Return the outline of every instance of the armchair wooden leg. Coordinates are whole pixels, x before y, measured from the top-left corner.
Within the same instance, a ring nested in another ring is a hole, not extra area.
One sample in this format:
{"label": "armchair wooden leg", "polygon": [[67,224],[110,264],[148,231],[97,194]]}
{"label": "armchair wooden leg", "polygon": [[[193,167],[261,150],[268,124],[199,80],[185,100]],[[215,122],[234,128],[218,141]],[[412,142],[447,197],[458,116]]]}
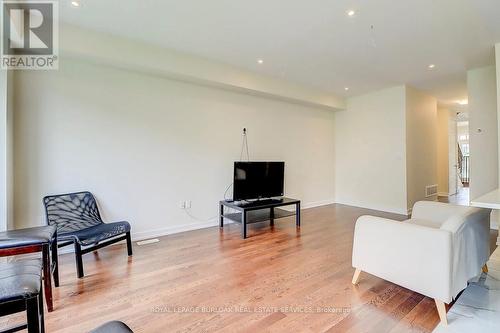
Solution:
{"label": "armchair wooden leg", "polygon": [[133,252],[132,254],[132,245],[130,232],[127,232],[126,235],[127,246],[128,256],[132,256]]}
{"label": "armchair wooden leg", "polygon": [[488,267],[486,263],[482,268],[482,270],[484,273],[488,273]]}
{"label": "armchair wooden leg", "polygon": [[75,252],[75,259],[76,263],[77,273],[78,278],[82,278],[84,276],[83,267],[82,253],[80,244],[75,240],[74,242]]}
{"label": "armchair wooden leg", "polygon": [[361,270],[356,268],[355,272],[352,279],[352,283],[353,285],[357,285],[359,281]]}
{"label": "armchair wooden leg", "polygon": [[440,320],[443,325],[447,325],[448,324],[447,319],[447,315],[446,310],[445,303],[439,300],[435,299],[435,302],[440,319]]}

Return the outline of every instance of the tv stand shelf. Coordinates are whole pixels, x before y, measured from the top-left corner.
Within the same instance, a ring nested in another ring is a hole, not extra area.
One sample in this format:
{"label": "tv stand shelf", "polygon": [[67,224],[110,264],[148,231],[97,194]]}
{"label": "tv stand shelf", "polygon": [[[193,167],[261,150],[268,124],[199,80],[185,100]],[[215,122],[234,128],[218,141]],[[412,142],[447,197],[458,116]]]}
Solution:
{"label": "tv stand shelf", "polygon": [[[246,223],[249,224],[261,222],[266,221],[271,221],[271,209],[266,208],[264,209],[255,210],[247,212],[247,219]],[[282,218],[296,215],[294,211],[288,211],[283,209],[275,208],[274,211],[274,219]],[[238,223],[242,223],[242,213],[228,213],[223,215],[224,218],[231,220]]]}
{"label": "tv stand shelf", "polygon": [[[280,199],[266,200],[247,202],[237,202],[224,200],[219,202],[220,208],[220,226],[222,229],[224,222],[224,218],[242,224],[242,237],[247,238],[247,225],[249,224],[266,221],[270,221],[270,224],[273,225],[275,219],[282,218],[295,215],[296,219],[296,226],[300,228],[300,200],[288,198],[282,198]],[[295,211],[288,211],[277,207],[288,206],[291,205],[295,205]],[[224,213],[224,207],[239,211],[235,213]]]}

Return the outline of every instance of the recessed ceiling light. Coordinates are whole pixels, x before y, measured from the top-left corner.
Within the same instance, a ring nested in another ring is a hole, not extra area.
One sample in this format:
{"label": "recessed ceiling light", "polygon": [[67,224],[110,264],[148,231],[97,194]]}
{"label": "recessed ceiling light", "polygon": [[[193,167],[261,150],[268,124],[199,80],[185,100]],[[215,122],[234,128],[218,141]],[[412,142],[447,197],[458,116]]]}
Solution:
{"label": "recessed ceiling light", "polygon": [[262,59],[258,59],[257,61],[259,64],[263,64],[264,61]]}
{"label": "recessed ceiling light", "polygon": [[348,10],[346,13],[347,15],[351,17],[355,15],[357,13],[353,10]]}
{"label": "recessed ceiling light", "polygon": [[349,90],[349,87],[345,87],[344,90],[347,91]]}
{"label": "recessed ceiling light", "polygon": [[429,69],[434,69],[435,68],[435,64],[431,64],[429,65],[428,66]]}
{"label": "recessed ceiling light", "polygon": [[468,100],[466,99],[462,100],[460,100],[456,102],[460,105],[466,105],[468,104]]}
{"label": "recessed ceiling light", "polygon": [[73,1],[72,0],[71,5],[75,7],[79,7],[80,5],[81,4],[77,1]]}

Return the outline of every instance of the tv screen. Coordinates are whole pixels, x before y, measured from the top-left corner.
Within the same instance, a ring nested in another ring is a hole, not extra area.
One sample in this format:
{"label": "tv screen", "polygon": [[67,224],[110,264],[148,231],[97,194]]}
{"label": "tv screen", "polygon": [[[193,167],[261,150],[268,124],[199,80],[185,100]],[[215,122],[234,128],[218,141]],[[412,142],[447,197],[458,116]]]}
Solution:
{"label": "tv screen", "polygon": [[237,201],[242,200],[249,199],[268,198],[282,196],[284,195],[284,162],[234,162],[234,177],[233,200]]}

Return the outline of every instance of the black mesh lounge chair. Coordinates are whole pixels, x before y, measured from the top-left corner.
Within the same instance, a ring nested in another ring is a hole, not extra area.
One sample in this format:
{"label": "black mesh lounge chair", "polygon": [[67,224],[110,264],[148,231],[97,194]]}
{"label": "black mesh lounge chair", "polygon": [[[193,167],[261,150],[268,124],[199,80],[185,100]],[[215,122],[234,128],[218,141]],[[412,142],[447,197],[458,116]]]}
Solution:
{"label": "black mesh lounge chair", "polygon": [[104,223],[101,218],[95,198],[90,192],[77,192],[68,194],[45,196],[43,200],[46,212],[47,224],[57,226],[58,239],[59,242],[58,247],[74,244],[77,272],[79,278],[84,277],[83,268],[82,255],[122,240],[126,239],[127,245],[128,255],[132,256],[132,247],[130,235],[130,225],[127,221],[108,223]]}

